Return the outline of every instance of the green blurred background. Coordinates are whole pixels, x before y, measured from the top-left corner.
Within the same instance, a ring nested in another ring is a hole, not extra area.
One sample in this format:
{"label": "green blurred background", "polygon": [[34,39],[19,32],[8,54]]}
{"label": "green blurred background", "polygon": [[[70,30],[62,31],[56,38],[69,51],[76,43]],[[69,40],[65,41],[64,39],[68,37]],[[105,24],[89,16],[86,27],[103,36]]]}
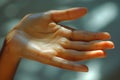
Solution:
{"label": "green blurred background", "polygon": [[45,11],[59,9],[65,9],[73,7],[87,7],[89,11],[89,12],[86,16],[74,21],[64,22],[61,23],[72,27],[73,27],[77,29],[92,31],[106,31],[110,33],[112,37],[111,40],[114,41],[116,47],[115,48],[115,49],[109,51],[105,51],[109,54],[107,54],[107,58],[101,59],[97,59],[81,62],[89,66],[90,69],[88,73],[76,72],[61,69],[47,65],[43,64],[33,61],[25,59],[22,59],[20,63],[19,67],[16,73],[14,80],[120,80],[120,33],[120,0],[0,0],[0,50],[7,32],[15,26],[24,16],[25,15],[29,13],[43,12]]}

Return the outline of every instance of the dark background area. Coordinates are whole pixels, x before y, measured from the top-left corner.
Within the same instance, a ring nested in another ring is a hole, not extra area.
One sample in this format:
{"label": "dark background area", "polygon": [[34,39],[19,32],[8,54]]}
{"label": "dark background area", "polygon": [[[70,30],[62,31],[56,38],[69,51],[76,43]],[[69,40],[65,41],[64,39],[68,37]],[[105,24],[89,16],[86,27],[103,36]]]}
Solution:
{"label": "dark background area", "polygon": [[67,70],[60,69],[58,68],[43,64],[33,61],[25,59],[22,59],[20,63],[19,67],[16,73],[15,78],[14,80],[120,80],[120,26],[120,0],[0,0],[0,48],[1,48],[5,37],[7,32],[15,26],[26,14],[31,13],[44,12],[49,10],[53,10],[57,9],[57,10],[61,9],[65,9],[73,7],[87,7],[88,9],[89,10],[87,15],[86,16],[76,20],[67,22],[63,22],[62,24],[73,27],[77,29],[92,31],[106,31],[110,33],[112,37],[111,39],[115,44],[115,49],[109,51],[105,51],[107,52],[107,57],[103,59],[96,59],[83,62],[81,63],[84,63],[89,66],[90,69],[88,73],[79,72],[75,72]]}

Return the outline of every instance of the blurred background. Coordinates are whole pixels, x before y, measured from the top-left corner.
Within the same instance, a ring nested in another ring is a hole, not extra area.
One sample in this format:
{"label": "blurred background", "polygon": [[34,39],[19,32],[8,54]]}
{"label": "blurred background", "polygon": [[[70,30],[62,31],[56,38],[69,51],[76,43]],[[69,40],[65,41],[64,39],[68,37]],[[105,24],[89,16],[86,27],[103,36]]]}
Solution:
{"label": "blurred background", "polygon": [[89,11],[87,15],[86,16],[81,18],[74,21],[64,22],[62,24],[73,27],[77,29],[92,31],[106,31],[110,33],[112,37],[111,40],[114,41],[116,47],[115,48],[115,49],[109,51],[105,51],[108,53],[106,58],[102,59],[97,59],[81,62],[89,66],[89,72],[87,73],[79,72],[75,72],[67,70],[60,69],[52,66],[47,65],[33,61],[25,59],[22,59],[20,63],[19,67],[16,73],[14,80],[120,80],[120,0],[0,0],[0,50],[7,32],[15,26],[24,16],[25,15],[29,13],[43,12],[45,11],[57,9],[57,10],[61,9],[65,9],[73,7],[87,7]]}

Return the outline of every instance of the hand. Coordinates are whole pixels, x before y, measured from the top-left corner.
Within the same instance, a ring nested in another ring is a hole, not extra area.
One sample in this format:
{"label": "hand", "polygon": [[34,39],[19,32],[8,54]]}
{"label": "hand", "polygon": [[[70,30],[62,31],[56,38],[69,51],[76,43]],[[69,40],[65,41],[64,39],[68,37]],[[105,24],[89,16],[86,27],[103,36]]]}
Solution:
{"label": "hand", "polygon": [[65,69],[67,69],[75,71],[81,71],[85,72],[89,70],[88,69],[87,66],[74,63],[76,62],[74,61],[79,61],[97,58],[102,58],[106,56],[106,53],[103,51],[106,49],[111,49],[115,46],[114,45],[111,41],[102,41],[110,38],[110,37],[109,33],[105,32],[89,32],[78,30],[72,29],[72,28],[60,25],[58,23],[65,20],[73,20],[83,16],[87,13],[87,9],[85,8],[70,8],[72,9],[62,10],[55,10],[42,13],[32,14],[26,15],[15,28],[11,30],[8,34],[6,38],[7,44],[6,46],[9,46],[13,54],[14,54],[17,56],[33,60],[43,63],[51,65]]}

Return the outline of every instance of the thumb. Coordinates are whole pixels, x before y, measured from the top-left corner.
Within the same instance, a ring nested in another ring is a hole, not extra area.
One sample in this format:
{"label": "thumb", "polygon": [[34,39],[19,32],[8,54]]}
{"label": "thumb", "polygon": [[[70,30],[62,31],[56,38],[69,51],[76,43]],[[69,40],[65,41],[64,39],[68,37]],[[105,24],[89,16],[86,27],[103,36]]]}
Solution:
{"label": "thumb", "polygon": [[79,7],[75,8],[72,8],[64,10],[56,10],[50,11],[50,15],[51,19],[55,22],[58,22],[68,20],[73,20],[79,18],[83,16],[87,13],[87,9],[83,7]]}

